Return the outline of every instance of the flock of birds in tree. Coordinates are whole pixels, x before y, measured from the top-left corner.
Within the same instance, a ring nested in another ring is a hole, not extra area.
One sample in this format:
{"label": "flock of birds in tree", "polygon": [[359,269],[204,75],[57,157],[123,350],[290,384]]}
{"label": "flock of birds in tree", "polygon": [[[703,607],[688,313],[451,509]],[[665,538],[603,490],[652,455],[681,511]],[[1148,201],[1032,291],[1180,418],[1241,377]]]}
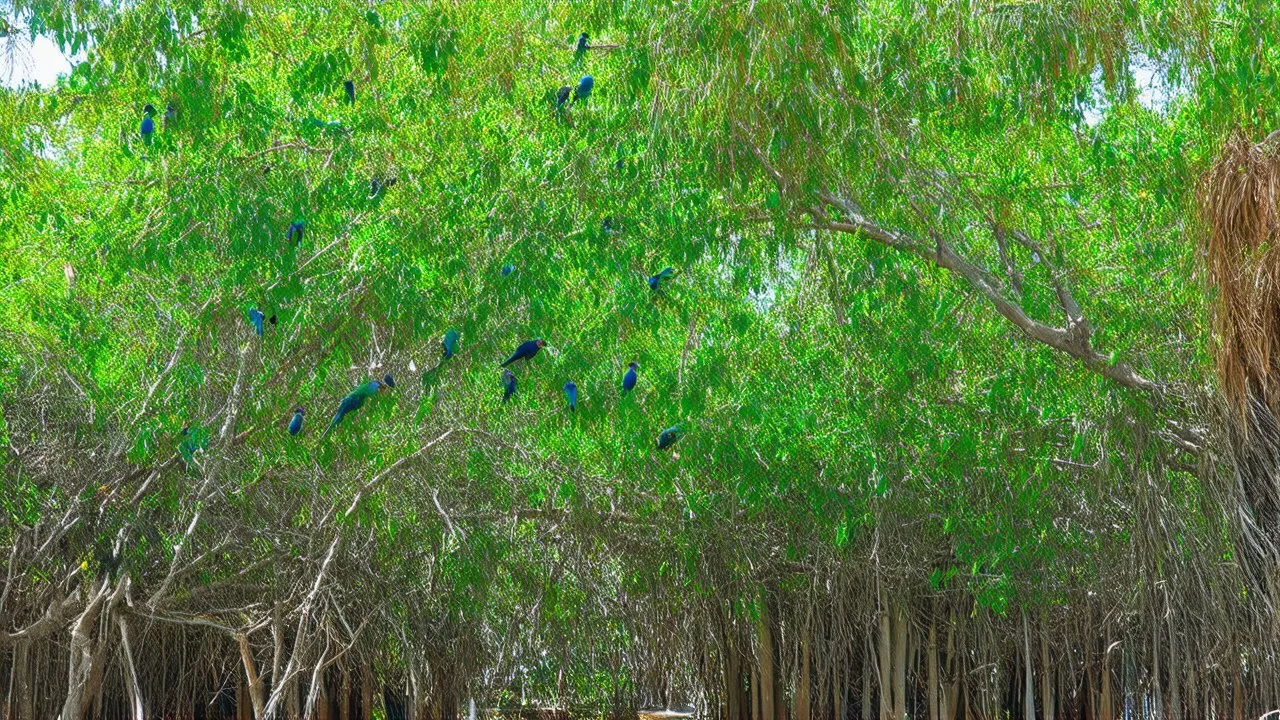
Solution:
{"label": "flock of birds in tree", "polygon": [[[355,413],[369,400],[384,390],[396,387],[392,374],[386,374],[382,380],[371,380],[360,385],[342,399],[333,418],[321,436],[322,441],[347,415]],[[539,338],[522,342],[502,364],[503,403],[507,402],[518,392],[517,376],[508,367],[519,361],[530,362],[546,344],[545,340]],[[585,103],[594,88],[594,77],[585,73],[574,88],[565,84],[555,94],[555,110],[560,114],[570,102]],[[207,439],[187,426],[183,431],[179,451],[189,465],[193,452],[207,444]],[[264,337],[266,323],[275,326],[279,320],[275,314],[268,316],[256,306],[248,310],[248,317],[258,338]],[[144,107],[140,133],[144,144],[150,146],[154,140],[156,107],[148,103]],[[442,340],[443,354],[441,362],[447,361],[457,353],[460,336],[458,331],[449,328]],[[657,440],[657,449],[665,449],[675,444],[683,434],[681,426],[675,425],[662,431]],[[637,386],[639,363],[631,361],[622,381],[622,394],[630,393]],[[296,436],[303,432],[305,408],[297,406],[287,426],[289,435]],[[578,402],[578,387],[571,379],[562,386],[569,411],[576,411]],[[302,241],[306,220],[299,219],[292,222],[286,233],[287,241],[295,244]],[[676,272],[669,266],[646,280],[652,292],[659,291],[661,284]],[[581,63],[590,47],[588,33],[584,32],[579,36],[575,51],[575,64]],[[384,180],[376,178],[371,181],[372,196],[396,183],[395,177]],[[348,79],[343,84],[347,104],[354,104],[356,100],[355,81]],[[176,109],[169,103],[163,116],[166,127],[174,120]],[[515,265],[505,263],[500,272],[505,277],[515,272]],[[330,127],[334,123],[319,123]]]}

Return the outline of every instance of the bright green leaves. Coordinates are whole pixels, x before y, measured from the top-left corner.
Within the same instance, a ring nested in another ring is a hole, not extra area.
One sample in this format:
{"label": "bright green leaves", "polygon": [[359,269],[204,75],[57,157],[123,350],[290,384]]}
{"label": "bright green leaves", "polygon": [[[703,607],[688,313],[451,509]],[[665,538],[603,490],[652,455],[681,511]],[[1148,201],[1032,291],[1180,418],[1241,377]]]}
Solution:
{"label": "bright green leaves", "polygon": [[307,104],[311,96],[336,93],[341,90],[343,81],[349,77],[352,67],[351,60],[344,50],[336,50],[310,54],[290,74],[288,85],[291,89],[292,98],[296,103]]}
{"label": "bright green leaves", "polygon": [[407,46],[411,54],[425,73],[433,75],[441,75],[445,73],[451,60],[458,54],[461,33],[447,13],[439,6],[433,6],[430,10],[424,11],[409,23],[407,34]]}

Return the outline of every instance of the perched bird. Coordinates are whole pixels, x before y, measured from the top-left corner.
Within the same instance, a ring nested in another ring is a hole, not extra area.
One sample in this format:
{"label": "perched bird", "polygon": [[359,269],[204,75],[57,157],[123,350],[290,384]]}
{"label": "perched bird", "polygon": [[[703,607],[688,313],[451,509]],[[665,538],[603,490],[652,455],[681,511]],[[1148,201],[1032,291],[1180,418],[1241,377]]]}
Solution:
{"label": "perched bird", "polygon": [[445,333],[442,343],[443,349],[443,359],[447,360],[454,356],[457,352],[459,337],[458,331],[451,329]]}
{"label": "perched bird", "polygon": [[557,110],[563,109],[564,106],[571,96],[572,90],[571,86],[565,85],[560,88],[557,92],[555,105]]}
{"label": "perched bird", "polygon": [[374,198],[379,197],[381,193],[395,184],[397,180],[395,177],[385,179],[373,178],[370,183],[371,191],[370,198]]}
{"label": "perched bird", "polygon": [[252,323],[258,336],[262,337],[264,333],[264,324],[265,314],[256,308],[251,308],[248,313],[248,316]]}
{"label": "perched bird", "polygon": [[576,52],[583,53],[589,48],[589,36],[587,32],[582,32],[579,37],[576,48]]}
{"label": "perched bird", "polygon": [[181,432],[182,439],[179,444],[178,449],[179,454],[188,468],[192,466],[195,453],[208,448],[208,432],[202,428],[193,429],[189,426],[185,426]]}
{"label": "perched bird", "polygon": [[592,91],[594,84],[594,78],[590,75],[584,75],[580,80],[574,92],[575,101],[580,102],[586,101]]}
{"label": "perched bird", "polygon": [[299,434],[302,430],[305,411],[303,407],[297,407],[294,412],[294,414],[288,426],[288,431],[290,435],[295,436]]}
{"label": "perched bird", "polygon": [[356,99],[355,85],[353,80],[344,80],[344,87],[348,104],[354,104]]}
{"label": "perched bird", "polygon": [[305,228],[305,220],[295,220],[289,227],[287,231],[287,240],[291,242],[298,243],[302,241]]}
{"label": "perched bird", "polygon": [[513,264],[504,264],[501,270],[502,277],[508,276],[514,272],[516,268]]}
{"label": "perched bird", "polygon": [[634,362],[629,363],[628,370],[624,376],[623,383],[623,392],[625,393],[631,391],[636,386],[637,380],[637,372],[639,368],[638,362]]}
{"label": "perched bird", "polygon": [[155,128],[153,117],[156,111],[155,107],[149,103],[144,106],[144,117],[141,123],[140,132],[145,145],[150,145],[154,136]]}
{"label": "perched bird", "polygon": [[648,278],[648,284],[652,291],[658,291],[661,282],[674,275],[675,270],[669,267],[664,269],[657,274]]}
{"label": "perched bird", "polygon": [[657,449],[665,449],[675,444],[683,436],[683,432],[679,424],[663,430],[660,434],[657,441]]}
{"label": "perched bird", "polygon": [[394,380],[391,374],[387,373],[389,374],[384,375],[383,385],[389,388],[394,388],[395,384]]}
{"label": "perched bird", "polygon": [[563,387],[563,390],[568,402],[569,409],[572,411],[576,411],[576,406],[578,394],[578,390],[576,384],[572,381],[567,381]]}
{"label": "perched bird", "polygon": [[504,361],[500,366],[505,367],[519,360],[528,360],[533,358],[547,344],[544,340],[539,338],[522,343],[509,358]]}
{"label": "perched bird", "polygon": [[382,388],[382,384],[375,379],[361,385],[343,398],[336,414],[323,435],[327,435],[334,427],[338,425],[345,416],[356,411],[362,407],[366,400],[377,395]]}
{"label": "perched bird", "polygon": [[509,370],[503,370],[503,379],[502,381],[504,390],[503,403],[507,402],[517,391],[517,382],[515,374]]}

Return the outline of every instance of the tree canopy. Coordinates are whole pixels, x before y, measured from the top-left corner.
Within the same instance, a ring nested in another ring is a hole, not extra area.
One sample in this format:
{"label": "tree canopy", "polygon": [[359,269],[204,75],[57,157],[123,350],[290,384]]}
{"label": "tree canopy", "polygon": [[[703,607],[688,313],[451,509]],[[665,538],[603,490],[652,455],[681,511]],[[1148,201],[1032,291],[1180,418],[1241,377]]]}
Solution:
{"label": "tree canopy", "polygon": [[[1167,0],[679,2],[74,3],[16,0],[2,43],[46,36],[86,58],[53,87],[0,91],[0,547],[10,559],[0,602],[0,668],[14,677],[14,717],[80,717],[115,702],[158,714],[219,692],[180,680],[174,647],[205,647],[208,666],[248,688],[255,716],[311,715],[343,683],[376,683],[447,716],[463,697],[623,708],[694,698],[732,720],[768,718],[775,699],[797,719],[848,712],[874,695],[897,717],[917,698],[955,713],[957,676],[993,705],[1054,646],[1063,652],[1037,702],[1081,696],[1111,713],[1111,677],[1187,714],[1273,702],[1274,464],[1242,476],[1244,449],[1259,440],[1236,420],[1261,372],[1219,383],[1218,282],[1203,262],[1214,210],[1201,201],[1233,176],[1209,174],[1225,145],[1274,163],[1280,91],[1280,10],[1268,3]],[[390,373],[394,381],[324,434],[347,393]],[[547,347],[512,366],[518,389],[505,403],[501,361],[535,337]],[[1260,241],[1223,255],[1227,271],[1268,248],[1276,226],[1261,222]],[[595,80],[589,97],[555,98],[586,74]],[[27,673],[56,664],[58,681],[34,688]],[[1245,202],[1255,214],[1276,206],[1260,189]],[[145,104],[155,106],[153,137],[139,133]],[[658,434],[676,425],[681,439],[659,450]],[[1269,318],[1275,299],[1240,301]],[[639,366],[635,390],[621,390],[629,362]],[[297,406],[306,409],[300,434],[286,430]],[[913,651],[930,643],[931,679]],[[446,332],[457,332],[457,353],[443,358]],[[904,663],[913,685],[890,687]],[[271,319],[256,333],[249,311]]]}

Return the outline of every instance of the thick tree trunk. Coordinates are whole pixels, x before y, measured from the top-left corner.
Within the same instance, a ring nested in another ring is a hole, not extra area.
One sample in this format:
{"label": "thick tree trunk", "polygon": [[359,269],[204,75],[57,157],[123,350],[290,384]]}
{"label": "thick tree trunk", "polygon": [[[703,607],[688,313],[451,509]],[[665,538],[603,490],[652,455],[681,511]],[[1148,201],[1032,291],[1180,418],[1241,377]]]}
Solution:
{"label": "thick tree trunk", "polygon": [[1050,659],[1047,629],[1047,618],[1042,614],[1040,629],[1040,652],[1042,711],[1044,720],[1055,720],[1054,678],[1057,676],[1052,667]]}
{"label": "thick tree trunk", "polygon": [[100,655],[100,647],[104,642],[94,643],[93,634],[98,625],[101,614],[110,596],[112,605],[123,590],[124,582],[118,583],[114,594],[110,594],[110,585],[104,578],[86,607],[72,625],[69,655],[68,688],[66,697],[60,716],[61,720],[81,720],[88,715],[92,701],[96,698],[101,676],[100,664],[94,662]]}
{"label": "thick tree trunk", "polygon": [[894,612],[893,633],[893,691],[894,701],[893,720],[906,720],[906,683],[907,633],[908,629],[906,615],[902,606],[898,606]]}
{"label": "thick tree trunk", "polygon": [[360,720],[372,720],[374,696],[372,666],[366,662],[362,667],[361,711]]}
{"label": "thick tree trunk", "polygon": [[809,628],[805,628],[801,641],[801,659],[799,671],[799,676],[797,680],[793,714],[794,720],[810,720],[810,657],[811,645]]}
{"label": "thick tree trunk", "polygon": [[256,668],[248,638],[243,634],[237,635],[237,641],[242,662],[248,684],[248,698],[251,703],[254,717],[261,720],[265,717],[265,704],[263,684]]}
{"label": "thick tree trunk", "polygon": [[351,692],[350,671],[348,665],[344,663],[341,667],[341,676],[338,703],[339,701],[339,720],[350,720]]}
{"label": "thick tree trunk", "polygon": [[940,713],[941,720],[952,720],[956,717],[960,677],[955,638],[957,623],[956,613],[952,610],[949,614],[949,620],[947,630],[947,650],[946,673],[948,680],[948,684],[943,695],[944,703]]}
{"label": "thick tree trunk", "polygon": [[761,593],[760,613],[757,622],[757,634],[758,640],[757,657],[760,679],[760,720],[773,720],[778,717],[775,705],[775,695],[774,646],[767,598]]}

